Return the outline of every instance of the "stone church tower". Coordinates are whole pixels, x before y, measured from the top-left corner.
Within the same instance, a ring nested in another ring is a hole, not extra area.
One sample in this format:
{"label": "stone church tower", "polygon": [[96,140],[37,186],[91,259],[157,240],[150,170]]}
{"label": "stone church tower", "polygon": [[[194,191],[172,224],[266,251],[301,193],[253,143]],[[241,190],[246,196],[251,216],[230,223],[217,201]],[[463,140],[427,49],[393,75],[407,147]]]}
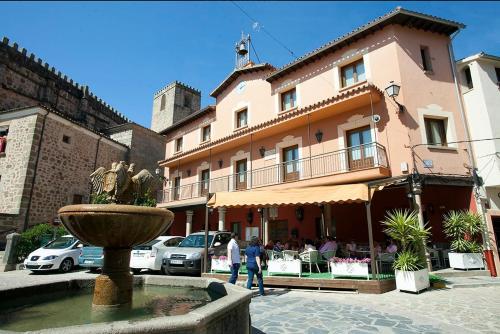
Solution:
{"label": "stone church tower", "polygon": [[201,92],[195,89],[177,81],[174,81],[163,88],[154,94],[151,128],[154,131],[159,132],[167,128],[196,111],[200,110],[201,102]]}

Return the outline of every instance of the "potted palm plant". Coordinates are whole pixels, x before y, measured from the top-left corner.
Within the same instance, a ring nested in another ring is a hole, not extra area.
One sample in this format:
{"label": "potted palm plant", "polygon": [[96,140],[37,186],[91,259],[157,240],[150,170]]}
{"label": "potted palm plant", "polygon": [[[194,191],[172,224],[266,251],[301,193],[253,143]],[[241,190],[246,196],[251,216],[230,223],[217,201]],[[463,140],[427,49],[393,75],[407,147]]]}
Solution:
{"label": "potted palm plant", "polygon": [[482,252],[482,247],[478,240],[482,230],[482,220],[480,214],[469,211],[453,211],[453,210],[444,215],[444,232],[451,242],[449,257],[450,267],[456,269],[475,269],[484,268]]}
{"label": "potted palm plant", "polygon": [[396,256],[393,266],[395,270],[396,286],[400,291],[406,291],[417,292],[426,289],[430,286],[429,275],[426,265],[424,246],[426,240],[429,234],[429,228],[422,228],[419,224],[417,213],[413,211],[396,209],[387,213],[385,219],[381,224],[385,225],[384,233],[394,240],[398,246],[398,250]]}

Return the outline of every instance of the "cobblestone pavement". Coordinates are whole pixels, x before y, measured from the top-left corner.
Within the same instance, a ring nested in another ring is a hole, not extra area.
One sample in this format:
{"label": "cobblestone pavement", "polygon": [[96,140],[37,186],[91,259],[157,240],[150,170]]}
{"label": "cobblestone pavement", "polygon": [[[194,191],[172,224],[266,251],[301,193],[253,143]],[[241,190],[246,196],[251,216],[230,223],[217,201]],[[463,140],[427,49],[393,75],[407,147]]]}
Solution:
{"label": "cobblestone pavement", "polygon": [[433,290],[418,295],[403,293],[395,291],[380,295],[371,295],[307,291],[274,290],[264,297],[256,297],[251,300],[251,318],[254,334],[293,333],[321,334],[326,333],[348,333],[352,334],[371,333],[489,333],[500,333],[500,287],[480,287],[472,288]]}

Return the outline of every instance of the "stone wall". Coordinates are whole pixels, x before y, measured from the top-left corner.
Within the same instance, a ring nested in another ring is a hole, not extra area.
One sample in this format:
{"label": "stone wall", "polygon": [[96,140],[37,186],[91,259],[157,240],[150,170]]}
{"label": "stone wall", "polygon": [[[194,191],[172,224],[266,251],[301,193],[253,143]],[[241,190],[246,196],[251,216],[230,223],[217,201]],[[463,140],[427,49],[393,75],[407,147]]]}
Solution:
{"label": "stone wall", "polygon": [[0,156],[0,196],[2,199],[0,202],[0,232],[5,231],[9,231],[23,226],[30,192],[32,178],[34,174],[36,155],[42,126],[43,116],[37,114],[33,114],[26,117],[1,122],[1,125],[9,125],[9,135],[5,155]]}
{"label": "stone wall", "polygon": [[26,49],[20,50],[18,44],[9,45],[8,39],[4,38],[0,45],[0,111],[42,104],[49,106],[64,115],[84,124],[89,127],[98,130],[111,126],[128,122],[128,119],[119,113],[113,108],[92,93],[87,86],[82,86],[67,77],[53,67],[39,59],[32,54],[28,55]]}
{"label": "stone wall", "polygon": [[[54,114],[49,114],[45,127],[37,172],[29,214],[29,225],[51,221],[56,215],[58,209],[64,205],[73,204],[75,195],[82,196],[82,203],[88,203],[90,192],[89,175],[97,168],[101,166],[109,169],[113,161],[126,160],[127,148],[111,141],[62,119]],[[69,137],[69,142],[63,141],[63,136]]]}

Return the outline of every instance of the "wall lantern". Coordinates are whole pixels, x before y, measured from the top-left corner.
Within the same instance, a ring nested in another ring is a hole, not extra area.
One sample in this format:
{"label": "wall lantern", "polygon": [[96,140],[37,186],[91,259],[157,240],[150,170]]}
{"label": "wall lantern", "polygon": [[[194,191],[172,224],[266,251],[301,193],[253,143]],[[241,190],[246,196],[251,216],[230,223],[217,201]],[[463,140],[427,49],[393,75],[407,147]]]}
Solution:
{"label": "wall lantern", "polygon": [[304,211],[303,207],[297,207],[295,211],[295,213],[297,220],[301,222],[304,218]]}
{"label": "wall lantern", "polygon": [[160,168],[156,168],[155,173],[158,177],[159,176],[161,172]]}
{"label": "wall lantern", "polygon": [[323,134],[323,133],[319,128],[315,134],[315,138],[316,137],[318,143],[321,143],[322,142]]}
{"label": "wall lantern", "polygon": [[400,113],[404,112],[405,108],[403,105],[396,101],[396,99],[395,99],[399,94],[401,86],[394,83],[394,81],[390,81],[389,86],[385,88],[385,91],[389,97],[393,99],[393,101],[397,104],[399,113]]}
{"label": "wall lantern", "polygon": [[263,158],[265,155],[265,151],[266,151],[264,146],[261,146],[259,149],[260,156]]}
{"label": "wall lantern", "polygon": [[247,216],[246,218],[248,223],[251,224],[252,224],[253,220],[253,213],[252,209],[249,209],[248,214],[247,212]]}
{"label": "wall lantern", "polygon": [[188,177],[191,176],[191,171],[189,168],[187,171],[187,175]]}
{"label": "wall lantern", "polygon": [[223,162],[223,161],[221,158],[219,161],[218,159],[218,164],[219,168],[222,168]]}

